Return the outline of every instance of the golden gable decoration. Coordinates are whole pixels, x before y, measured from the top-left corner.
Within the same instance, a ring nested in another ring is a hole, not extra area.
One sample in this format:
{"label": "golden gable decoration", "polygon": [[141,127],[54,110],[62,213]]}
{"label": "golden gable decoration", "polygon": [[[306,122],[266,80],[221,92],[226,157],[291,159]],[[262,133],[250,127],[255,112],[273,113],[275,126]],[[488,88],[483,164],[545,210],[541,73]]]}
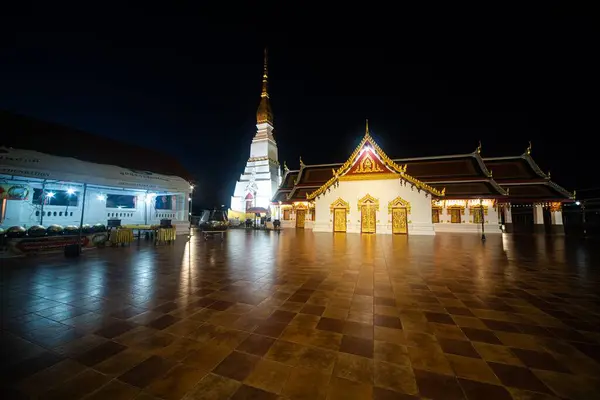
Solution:
{"label": "golden gable decoration", "polygon": [[348,202],[345,201],[341,198],[339,198],[332,203],[331,203],[330,207],[330,211],[332,211],[332,213],[335,208],[343,208],[347,210],[348,211],[350,211],[350,207]]}
{"label": "golden gable decoration", "polygon": [[[400,166],[390,159],[377,144],[369,133],[367,120],[366,133],[361,141],[354,151],[343,165],[337,169],[333,169],[333,177],[320,187],[313,192],[306,195],[307,199],[311,200],[322,194],[334,184],[340,181],[346,180],[383,179],[402,179],[421,190],[421,189],[437,197],[441,197],[445,195],[445,189],[440,191],[411,176],[406,173],[407,164]],[[387,172],[378,164],[380,163],[388,170]],[[356,161],[364,163],[360,164],[356,168]],[[369,153],[363,156],[362,150]],[[349,175],[347,174],[354,168],[353,173]],[[362,160],[358,160],[359,156]]]}
{"label": "golden gable decoration", "polygon": [[379,199],[375,198],[369,194],[367,193],[365,196],[358,201],[358,211],[361,211],[361,207],[364,206],[374,206],[375,210],[379,211]]}
{"label": "golden gable decoration", "polygon": [[411,207],[410,202],[401,198],[400,196],[399,196],[389,202],[388,205],[388,213],[392,213],[392,209],[395,208],[400,207],[404,207],[407,209],[407,213],[411,213]]}

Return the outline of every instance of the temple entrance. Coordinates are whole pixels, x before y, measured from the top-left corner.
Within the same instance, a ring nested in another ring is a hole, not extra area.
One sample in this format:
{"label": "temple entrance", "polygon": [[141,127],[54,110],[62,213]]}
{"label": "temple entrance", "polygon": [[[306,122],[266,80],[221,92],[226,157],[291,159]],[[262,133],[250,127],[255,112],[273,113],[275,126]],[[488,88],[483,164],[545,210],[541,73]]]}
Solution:
{"label": "temple entrance", "polygon": [[335,208],[334,211],[334,232],[346,232],[347,227],[346,222],[346,209],[344,208]]}
{"label": "temple entrance", "polygon": [[[392,200],[388,204],[388,213],[391,214],[392,230],[392,234],[408,234],[408,214],[410,213],[411,207],[410,202],[406,201],[399,196]],[[438,218],[437,222],[439,222],[439,216],[438,209],[432,208],[432,220],[436,221],[434,217],[436,214]],[[434,214],[433,210],[436,212]]]}
{"label": "temple entrance", "polygon": [[333,215],[333,232],[347,232],[347,214],[350,208],[348,202],[347,202],[340,198],[339,198],[330,205],[330,210]]}
{"label": "temple entrance", "polygon": [[367,194],[358,201],[358,207],[361,212],[361,233],[376,233],[377,213],[379,209],[379,200],[375,198],[368,194]]}
{"label": "temple entrance", "polygon": [[371,205],[362,205],[361,208],[361,233],[376,233],[376,209]]}
{"label": "temple entrance", "polygon": [[305,209],[297,209],[296,212],[296,228],[301,228],[303,229],[305,225],[305,221],[306,211]]}
{"label": "temple entrance", "polygon": [[407,223],[407,208],[403,207],[392,208],[392,234],[408,234]]}

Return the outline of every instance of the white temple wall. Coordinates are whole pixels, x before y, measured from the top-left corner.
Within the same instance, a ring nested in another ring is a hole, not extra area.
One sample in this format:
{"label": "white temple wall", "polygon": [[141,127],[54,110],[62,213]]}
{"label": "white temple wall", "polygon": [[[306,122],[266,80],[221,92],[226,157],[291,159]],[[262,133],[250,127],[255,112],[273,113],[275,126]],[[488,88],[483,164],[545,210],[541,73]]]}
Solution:
{"label": "white temple wall", "polygon": [[[451,223],[451,212],[449,207],[441,207],[439,222],[434,224],[436,232],[451,232],[464,233],[468,232],[475,233],[482,233],[481,223],[476,222],[476,213],[480,213],[479,207],[471,207],[478,204],[478,200],[474,199],[468,200],[448,200],[447,204],[459,205],[464,206],[464,213],[461,213],[461,223]],[[485,233],[502,233],[498,209],[493,204],[492,200],[484,200],[483,203],[487,208],[487,214],[484,210],[484,229]]]}
{"label": "white temple wall", "polygon": [[361,213],[358,208],[358,201],[367,194],[379,200],[379,210],[376,214],[377,219],[376,228],[376,233],[384,233],[391,234],[391,216],[388,212],[388,203],[399,196],[410,203],[411,209],[407,216],[409,234],[420,234],[431,235],[435,234],[431,218],[431,196],[424,191],[413,187],[407,182],[404,186],[402,179],[385,179],[383,180],[372,180],[340,181],[338,187],[333,187],[315,201],[316,218],[313,229],[314,231],[333,232],[333,216],[330,210],[330,205],[339,198],[349,203],[350,209],[347,215],[347,232],[361,233]]}
{"label": "white temple wall", "polygon": [[[174,209],[160,210],[155,209],[155,201],[152,196],[147,203],[145,199],[146,193],[141,191],[122,189],[99,188],[92,186],[87,189],[85,197],[85,206],[83,223],[93,225],[99,223],[106,225],[109,219],[120,219],[122,225],[133,224],[159,224],[161,219],[171,219],[173,224],[177,229],[177,233],[187,233],[189,229],[188,214],[189,210],[188,193],[168,193],[176,197]],[[27,200],[8,200],[6,209],[5,218],[0,225],[4,228],[15,226],[29,227],[40,223],[45,227],[55,224],[63,226],[71,225],[80,226],[83,200],[83,185],[65,182],[57,183],[51,183],[44,185],[45,193],[73,188],[78,196],[77,206],[70,206],[46,204],[42,208],[41,204],[33,204],[33,189],[42,189],[42,182],[31,182],[26,185],[31,188],[31,192]],[[134,196],[138,199],[134,208],[113,208],[107,207],[106,196],[111,194]]]}

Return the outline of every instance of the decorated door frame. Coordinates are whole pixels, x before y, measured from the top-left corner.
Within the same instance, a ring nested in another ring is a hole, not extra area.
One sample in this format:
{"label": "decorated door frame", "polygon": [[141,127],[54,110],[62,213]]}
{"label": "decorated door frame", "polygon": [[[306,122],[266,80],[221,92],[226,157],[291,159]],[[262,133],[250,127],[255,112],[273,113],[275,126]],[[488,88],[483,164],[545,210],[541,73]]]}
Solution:
{"label": "decorated door frame", "polygon": [[350,208],[349,203],[342,199],[343,198],[339,198],[330,205],[330,212],[332,213],[333,231],[336,232],[347,232],[347,216],[349,212]]}
{"label": "decorated door frame", "polygon": [[304,229],[305,225],[307,209],[307,207],[302,204],[297,204],[299,205],[294,205],[295,212],[296,228],[299,228]]}
{"label": "decorated door frame", "polygon": [[379,199],[375,198],[367,193],[363,198],[359,199],[358,204],[358,209],[361,213],[361,233],[376,233],[377,215],[377,211],[379,211]]}
{"label": "decorated door frame", "polygon": [[408,215],[411,210],[411,206],[409,202],[399,196],[392,200],[388,204],[388,213],[391,214],[392,230],[392,234],[408,234]]}

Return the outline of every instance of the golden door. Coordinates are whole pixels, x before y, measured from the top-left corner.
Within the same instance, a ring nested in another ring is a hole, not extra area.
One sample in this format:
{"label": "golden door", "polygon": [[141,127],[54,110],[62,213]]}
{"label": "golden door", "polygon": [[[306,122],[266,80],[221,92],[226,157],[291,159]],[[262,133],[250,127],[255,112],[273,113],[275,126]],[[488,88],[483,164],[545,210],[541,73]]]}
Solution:
{"label": "golden door", "polygon": [[407,234],[407,208],[392,208],[392,232],[395,234]]}
{"label": "golden door", "polygon": [[346,209],[342,208],[335,208],[334,211],[334,232],[346,232]]}
{"label": "golden door", "polygon": [[376,211],[374,207],[367,205],[361,207],[361,232],[366,233],[375,233],[376,229]]}
{"label": "golden door", "polygon": [[304,228],[305,222],[305,216],[306,210],[304,210],[300,209],[296,211],[296,227],[299,228]]}

